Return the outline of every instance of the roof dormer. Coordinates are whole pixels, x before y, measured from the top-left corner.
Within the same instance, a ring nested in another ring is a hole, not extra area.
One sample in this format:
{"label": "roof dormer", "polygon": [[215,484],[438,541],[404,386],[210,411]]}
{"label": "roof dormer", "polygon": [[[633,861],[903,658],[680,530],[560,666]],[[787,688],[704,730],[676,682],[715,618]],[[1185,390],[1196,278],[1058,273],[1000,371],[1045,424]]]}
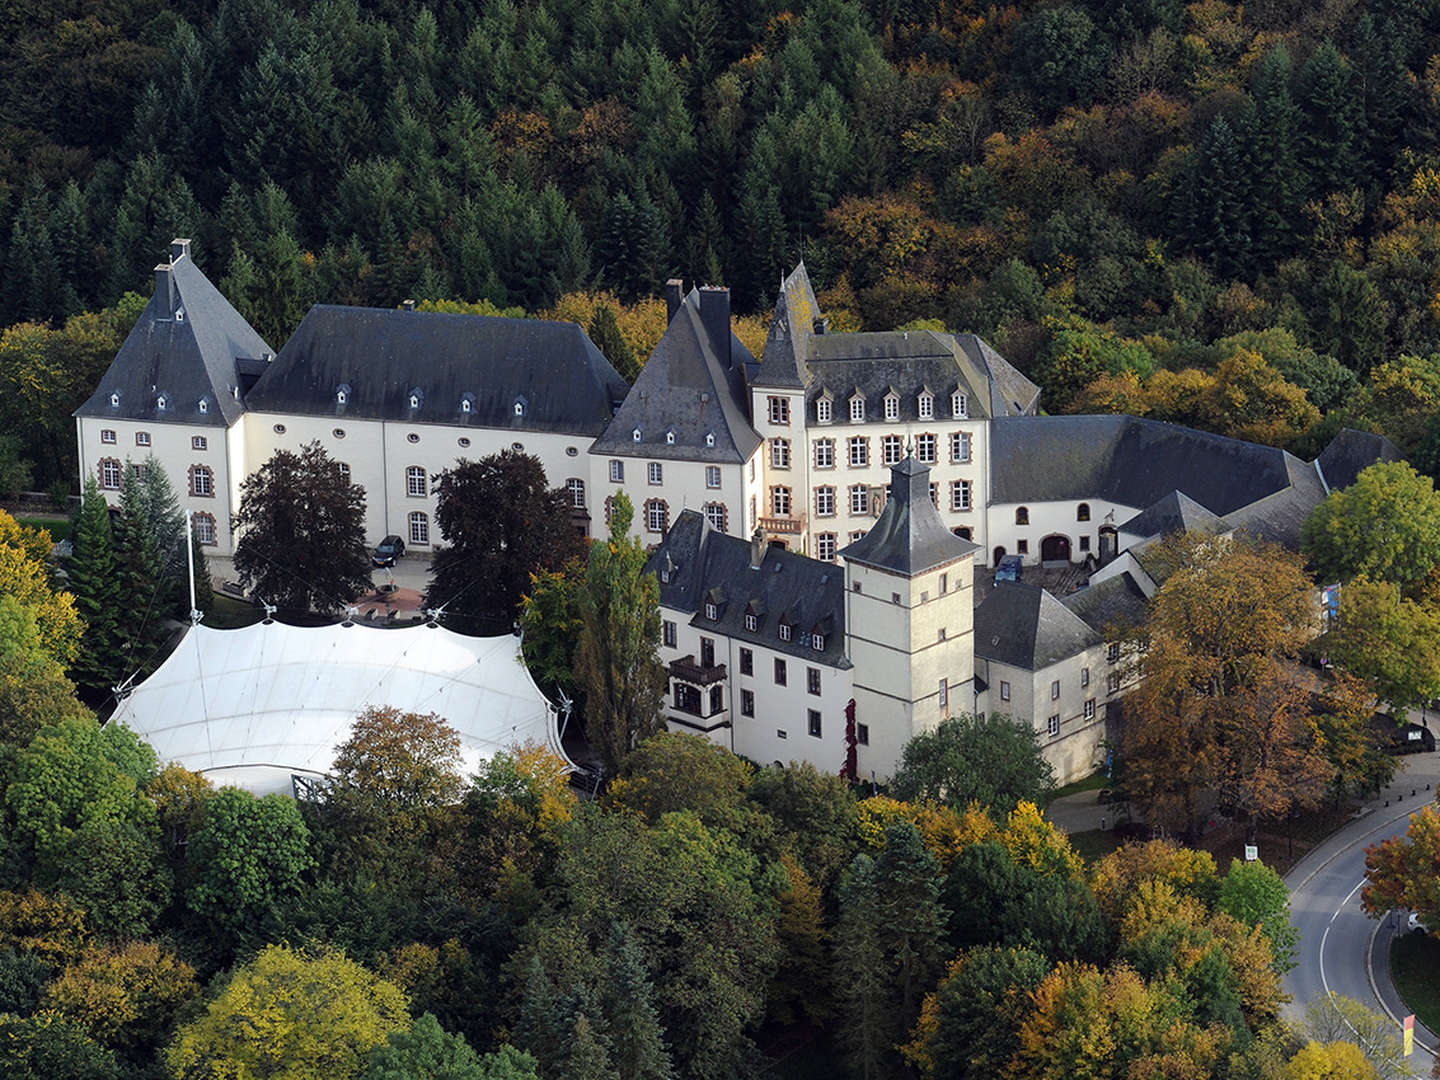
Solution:
{"label": "roof dormer", "polygon": [[424,391],[417,387],[410,390],[408,396],[408,407],[413,412],[419,410],[423,404],[424,396]]}

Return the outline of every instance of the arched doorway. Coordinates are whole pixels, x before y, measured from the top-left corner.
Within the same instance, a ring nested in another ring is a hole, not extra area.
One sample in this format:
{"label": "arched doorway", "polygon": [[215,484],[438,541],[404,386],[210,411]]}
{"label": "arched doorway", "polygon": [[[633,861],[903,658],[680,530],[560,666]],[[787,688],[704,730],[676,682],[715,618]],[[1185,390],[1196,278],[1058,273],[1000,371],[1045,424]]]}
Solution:
{"label": "arched doorway", "polygon": [[1118,537],[1117,530],[1112,526],[1101,526],[1098,531],[1099,541],[1099,559],[1102,565],[1114,558],[1117,553],[1118,545]]}
{"label": "arched doorway", "polygon": [[1071,556],[1071,542],[1068,536],[1056,534],[1043,538],[1041,542],[1041,560],[1043,564],[1058,563],[1069,563]]}
{"label": "arched doorway", "polygon": [[998,567],[1001,561],[1006,556],[1006,550],[1004,546],[996,546],[993,551],[993,566]]}

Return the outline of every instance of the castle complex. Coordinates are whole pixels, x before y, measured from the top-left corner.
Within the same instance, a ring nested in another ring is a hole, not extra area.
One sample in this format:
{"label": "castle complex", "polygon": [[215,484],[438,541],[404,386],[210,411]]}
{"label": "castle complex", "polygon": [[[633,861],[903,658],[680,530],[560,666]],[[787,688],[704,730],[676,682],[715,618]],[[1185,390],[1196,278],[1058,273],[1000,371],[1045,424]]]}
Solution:
{"label": "castle complex", "polygon": [[[1129,416],[1039,416],[1041,391],[976,335],[913,331],[830,333],[802,264],[782,282],[762,357],[756,359],[732,332],[728,289],[667,283],[668,331],[629,388],[576,324],[317,305],[275,354],[195,266],[186,240],[176,240],[156,273],[156,293],[76,420],[81,472],[117,502],[126,464],[154,455],[170,474],[204,544],[229,555],[241,481],[278,451],[318,440],[367,493],[367,540],[398,534],[415,553],[444,544],[434,522],[435,477],[457,460],[513,448],[533,454],[570,498],[575,528],[602,535],[611,498],[623,490],[635,506],[634,531],[653,547],[663,615],[662,657],[671,671],[666,714],[673,728],[700,732],[757,761],[810,760],[823,770],[888,777],[907,739],[956,711],[999,711],[1034,725],[1061,782],[1087,774],[1098,761],[1108,707],[1124,690],[1116,625],[1137,616],[1157,585],[1145,554],[1158,538],[1177,529],[1244,531],[1295,547],[1308,511],[1373,461],[1399,456],[1387,439],[1347,430],[1309,464],[1277,449]],[[1076,567],[1088,585],[1060,597],[1028,583],[977,584],[977,571],[1009,555],[1050,567]]]}

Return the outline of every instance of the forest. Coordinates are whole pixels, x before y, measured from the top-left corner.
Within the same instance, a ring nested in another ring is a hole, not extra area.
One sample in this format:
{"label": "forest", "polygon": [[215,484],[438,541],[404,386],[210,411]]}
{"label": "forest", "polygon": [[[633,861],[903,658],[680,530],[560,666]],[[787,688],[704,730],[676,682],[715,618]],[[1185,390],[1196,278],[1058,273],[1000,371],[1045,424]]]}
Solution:
{"label": "forest", "polygon": [[[1134,0],[992,5],[918,0],[692,0],[438,0],[221,0],[28,0],[0,11],[0,293],[8,430],[40,489],[68,479],[61,441],[39,427],[66,428],[78,385],[92,385],[102,323],[118,321],[172,235],[193,236],[198,262],[276,349],[314,301],[394,306],[407,297],[564,317],[562,298],[605,296],[623,317],[671,276],[730,285],[739,312],[763,313],[782,273],[803,257],[836,329],[928,325],[980,332],[1044,388],[1046,410],[1128,411],[1273,443],[1311,457],[1341,424],[1385,430],[1428,472],[1440,451],[1440,69],[1432,0],[1197,2]],[[649,334],[632,334],[624,344],[644,362]]]}

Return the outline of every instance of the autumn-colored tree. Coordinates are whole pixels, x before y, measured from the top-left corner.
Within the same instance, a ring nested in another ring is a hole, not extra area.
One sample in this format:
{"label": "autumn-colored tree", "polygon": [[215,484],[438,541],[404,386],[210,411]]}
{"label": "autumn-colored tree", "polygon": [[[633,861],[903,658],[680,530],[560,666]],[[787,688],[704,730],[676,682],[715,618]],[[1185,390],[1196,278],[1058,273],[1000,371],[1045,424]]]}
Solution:
{"label": "autumn-colored tree", "polygon": [[1091,871],[1090,880],[1105,916],[1118,924],[1141,882],[1149,880],[1163,881],[1179,895],[1193,897],[1209,909],[1218,895],[1221,884],[1213,856],[1207,851],[1186,847],[1170,839],[1157,839],[1142,843],[1129,843],[1099,859]]}
{"label": "autumn-colored tree", "polygon": [[827,961],[830,947],[830,936],[825,924],[821,893],[802,866],[793,856],[786,854],[779,861],[788,883],[778,895],[779,909],[777,936],[783,956],[768,992],[770,1015],[782,1023],[795,1023],[802,1015],[812,1022],[823,1023],[833,1014],[834,1004]]}
{"label": "autumn-colored tree", "polygon": [[[1300,1035],[1310,1041],[1332,1046],[1343,1043],[1348,1043],[1358,1046],[1379,1080],[1403,1080],[1414,1075],[1403,1057],[1400,1033],[1393,1019],[1353,999],[1334,993],[1306,1004]],[[1341,1060],[1354,1058],[1346,1052]]]}
{"label": "autumn-colored tree", "polygon": [[50,569],[51,547],[49,532],[22,525],[4,510],[0,510],[0,593],[10,596],[33,617],[40,645],[51,658],[62,665],[70,665],[77,657],[84,625],[72,595],[53,588]]}
{"label": "autumn-colored tree", "polygon": [[1349,793],[1370,790],[1378,791],[1390,782],[1397,768],[1397,761],[1377,739],[1372,726],[1374,698],[1370,690],[1359,678],[1341,670],[1335,673],[1329,692],[1316,705],[1317,721],[1324,743],[1326,759],[1333,770],[1331,781],[1337,804]]}
{"label": "autumn-colored tree", "polygon": [[67,967],[45,992],[49,1005],[69,1020],[86,1029],[97,1042],[132,1055],[159,1047],[180,1011],[201,993],[193,967],[153,942],[133,942],[123,946],[89,951],[79,962]]}
{"label": "autumn-colored tree", "polygon": [[349,737],[337,747],[331,770],[334,797],[357,798],[370,807],[402,814],[450,804],[458,800],[463,788],[459,734],[445,720],[433,714],[404,713],[393,707],[371,707],[360,714],[352,724]]}
{"label": "autumn-colored tree", "polygon": [[458,854],[462,880],[479,896],[509,895],[528,886],[560,848],[560,830],[573,816],[578,801],[568,782],[569,765],[548,749],[532,745],[497,753],[480,766],[464,802],[465,842]]}
{"label": "autumn-colored tree", "polygon": [[1366,849],[1366,884],[1361,891],[1362,906],[1371,917],[1379,918],[1395,907],[1417,912],[1429,927],[1440,926],[1440,876],[1434,872],[1440,862],[1440,813],[1435,806],[1426,806],[1412,815],[1405,835],[1391,837]]}
{"label": "autumn-colored tree", "polygon": [[1367,1059],[1359,1046],[1349,1042],[1322,1043],[1313,1041],[1303,1046],[1285,1064],[1278,1076],[1279,1080],[1380,1080],[1379,1074]]}
{"label": "autumn-colored tree", "polygon": [[64,668],[45,648],[34,614],[12,595],[0,594],[0,743],[12,746],[23,746],[43,727],[86,715],[84,707],[75,697],[75,686],[66,675]]}
{"label": "autumn-colored tree", "polygon": [[50,896],[33,889],[22,892],[0,891],[0,948],[34,955],[49,966],[59,969],[79,961],[86,954],[90,940],[90,932],[86,922],[86,913],[65,896]]}
{"label": "autumn-colored tree", "polygon": [[523,651],[526,663],[537,683],[548,694],[569,697],[576,715],[584,715],[584,702],[575,671],[576,654],[583,621],[580,609],[580,593],[584,584],[585,563],[577,557],[556,570],[540,569],[531,575],[529,586],[522,600],[521,622]]}
{"label": "autumn-colored tree", "polygon": [[349,1080],[362,1074],[372,1049],[384,1044],[391,1033],[411,1026],[405,994],[335,950],[310,955],[279,945],[268,945],[250,962],[237,968],[202,1016],[183,1026],[163,1057],[176,1080],[199,1080],[206,1077],[256,1075],[282,1080],[307,1080],[313,1076]]}
{"label": "autumn-colored tree", "polygon": [[627,759],[607,792],[606,801],[611,806],[639,813],[653,824],[667,812],[690,809],[708,826],[725,828],[742,835],[752,832],[760,825],[760,816],[745,797],[755,768],[748,762],[702,736],[662,732],[642,742]]}
{"label": "autumn-colored tree", "polygon": [[948,871],[955,860],[970,845],[995,835],[999,831],[996,822],[985,810],[975,804],[961,813],[941,804],[905,802],[883,795],[874,795],[859,802],[857,807],[859,838],[861,846],[875,854],[884,849],[887,831],[891,825],[904,821],[914,825],[943,870]]}
{"label": "autumn-colored tree", "polygon": [[48,1080],[62,1076],[70,1080],[119,1080],[121,1074],[113,1054],[90,1038],[82,1027],[48,1010],[25,1018],[8,1014],[0,1016],[0,1073],[14,1080]]}

